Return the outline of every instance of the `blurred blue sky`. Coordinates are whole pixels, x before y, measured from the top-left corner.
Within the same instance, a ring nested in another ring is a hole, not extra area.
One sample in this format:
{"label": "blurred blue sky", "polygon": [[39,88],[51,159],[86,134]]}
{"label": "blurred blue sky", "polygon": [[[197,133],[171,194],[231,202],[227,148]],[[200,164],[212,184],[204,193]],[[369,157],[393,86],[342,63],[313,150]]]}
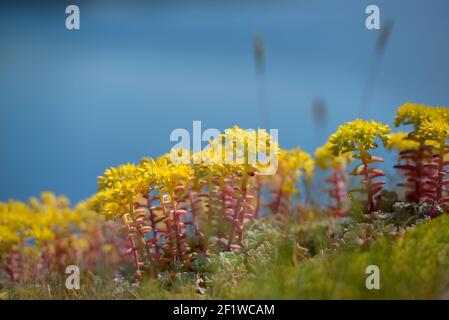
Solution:
{"label": "blurred blue sky", "polygon": [[[341,123],[360,116],[360,103],[373,60],[378,31],[365,29],[365,8],[369,3],[380,6],[382,20],[389,16],[395,23],[384,57],[377,62],[376,77],[370,88],[371,97],[366,117],[390,123],[398,105],[406,101],[449,106],[449,19],[449,0],[305,1],[159,1],[146,3],[134,1],[57,1],[43,5],[0,5],[0,201],[12,198],[24,200],[45,190],[67,195],[75,202],[87,197],[96,191],[96,178],[105,168],[127,162],[136,162],[143,156],[159,156],[175,144],[169,141],[170,132],[177,127],[191,129],[193,120],[202,120],[204,128],[224,129],[233,125],[255,128],[260,126],[258,110],[257,86],[253,47],[255,34],[261,34],[266,45],[266,92],[270,115],[270,128],[278,128],[281,145],[288,147],[298,145],[311,152]],[[324,98],[328,111],[327,126],[317,131],[310,106],[316,98]],[[81,14],[81,31],[65,30],[65,6],[79,3]]]}

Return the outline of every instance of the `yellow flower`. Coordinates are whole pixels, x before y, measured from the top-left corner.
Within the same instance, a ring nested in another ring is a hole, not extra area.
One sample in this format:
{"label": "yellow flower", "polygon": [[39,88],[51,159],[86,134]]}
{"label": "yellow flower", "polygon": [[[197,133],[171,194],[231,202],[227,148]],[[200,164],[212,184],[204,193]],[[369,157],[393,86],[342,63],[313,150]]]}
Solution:
{"label": "yellow flower", "polygon": [[281,187],[283,192],[287,194],[293,194],[298,193],[298,190],[295,188],[298,178],[304,175],[304,181],[307,183],[311,182],[314,174],[314,163],[313,159],[310,154],[304,151],[302,151],[299,147],[289,150],[285,150],[281,149],[279,153],[279,161],[278,174],[281,174],[282,185]]}
{"label": "yellow flower", "polygon": [[[13,230],[10,226],[6,225],[0,225],[0,250],[4,247],[9,247],[20,242],[21,239],[19,234]],[[2,221],[3,224],[6,221]]]}
{"label": "yellow flower", "polygon": [[331,168],[338,167],[343,169],[353,160],[352,155],[350,152],[345,153],[339,156],[335,156],[332,151],[331,148],[332,145],[328,142],[326,144],[316,149],[315,154],[315,161],[318,166],[323,170],[327,170]]}
{"label": "yellow flower", "polygon": [[449,123],[445,118],[439,117],[441,118],[437,118],[427,119],[422,122],[419,128],[416,132],[416,137],[421,140],[425,141],[427,140],[434,141],[441,144],[445,144],[446,141],[449,137]]}
{"label": "yellow flower", "polygon": [[334,155],[338,156],[352,151],[365,152],[377,148],[376,138],[380,139],[384,145],[388,145],[390,129],[388,125],[384,125],[378,122],[361,120],[360,118],[339,126],[337,131],[329,137],[330,147]]}
{"label": "yellow flower", "polygon": [[99,189],[100,190],[107,188],[113,187],[116,182],[122,181],[131,180],[135,178],[138,173],[138,168],[133,164],[128,163],[128,164],[121,165],[116,168],[112,168],[106,169],[103,176],[98,177],[98,181]]}
{"label": "yellow flower", "polygon": [[129,163],[105,170],[104,176],[98,178],[99,190],[95,197],[89,201],[90,207],[97,211],[102,212],[109,219],[129,212],[135,198],[140,195],[149,192],[151,184],[151,179],[153,179],[153,172],[150,170],[154,162],[151,158],[151,161],[145,160],[138,166]]}
{"label": "yellow flower", "polygon": [[397,127],[402,124],[406,125],[411,124],[416,127],[418,127],[422,121],[430,116],[430,109],[427,105],[417,104],[407,102],[398,108],[397,115],[395,119],[395,126]]}
{"label": "yellow flower", "polygon": [[103,177],[99,177],[99,191],[94,198],[90,200],[90,206],[94,209],[104,214],[107,219],[118,217],[131,212],[133,206],[137,199],[153,190],[157,189],[161,192],[172,190],[178,185],[183,185],[192,177],[193,173],[191,166],[186,164],[176,164],[171,162],[169,156],[163,156],[156,159],[146,158],[137,166],[132,164],[128,164],[114,168],[107,169]]}
{"label": "yellow flower", "polygon": [[[19,250],[23,258],[18,273],[20,281],[27,281],[28,276],[43,271],[42,276],[48,276],[45,271],[37,268],[42,258],[52,263],[52,270],[62,270],[69,261],[60,258],[75,259],[74,263],[82,265],[93,262],[84,255],[87,242],[89,246],[92,242],[96,245],[108,240],[103,239],[102,232],[105,226],[103,216],[89,209],[85,203],[81,203],[74,209],[68,208],[68,200],[64,197],[58,197],[51,193],[46,192],[41,194],[41,198],[31,198],[28,204],[12,200],[5,203],[0,203],[0,257],[9,257]],[[96,250],[93,254],[103,254]],[[84,242],[84,246],[80,246],[80,242]],[[111,257],[115,252],[110,252]]]}
{"label": "yellow flower", "polygon": [[173,188],[179,185],[185,184],[187,180],[191,177],[193,173],[192,169],[190,165],[182,164],[176,164],[172,163],[166,158],[159,158],[155,160],[157,161],[143,163],[142,165],[145,169],[144,170],[148,175],[150,179],[149,183],[154,183],[157,187],[162,188]]}
{"label": "yellow flower", "polygon": [[449,122],[449,109],[445,107],[434,107],[421,104],[406,103],[398,108],[397,115],[395,119],[395,125],[396,127],[402,124],[406,125],[411,124],[414,126],[415,130],[418,130],[421,125],[424,121],[433,121],[436,119],[443,119],[447,122]]}
{"label": "yellow flower", "polygon": [[[272,151],[276,157],[279,148],[277,143],[269,133],[265,129],[251,130],[246,130],[235,126],[232,128],[226,129],[224,134],[221,135],[219,141],[213,140],[211,141],[206,149],[208,150],[215,148],[217,143],[223,145],[222,155],[224,164],[245,170],[249,168],[253,170],[263,167],[264,158],[269,156]],[[258,158],[263,160],[260,163]]]}
{"label": "yellow flower", "polygon": [[31,238],[38,242],[43,242],[48,241],[54,239],[55,234],[54,233],[52,229],[52,225],[48,222],[44,222],[40,225],[33,225],[31,228],[26,234],[27,235]]}
{"label": "yellow flower", "polygon": [[449,108],[441,106],[442,107],[434,107],[436,113],[443,119],[448,122],[449,122]]}
{"label": "yellow flower", "polygon": [[74,209],[68,208],[68,200],[64,197],[57,197],[51,193],[46,192],[41,194],[41,200],[35,198],[31,198],[28,204],[17,201],[10,201],[6,203],[0,203],[0,247],[6,247],[32,240],[39,244],[53,240],[56,234],[64,234],[65,237],[70,237],[74,228],[81,232],[88,229],[93,231],[102,220],[95,212],[88,210],[86,204],[81,204]]}
{"label": "yellow flower", "polygon": [[389,142],[387,146],[387,149],[391,150],[392,149],[396,149],[400,151],[412,149],[413,150],[418,149],[419,145],[419,143],[412,139],[410,139],[408,134],[404,132],[400,131],[398,132],[392,133],[390,136]]}

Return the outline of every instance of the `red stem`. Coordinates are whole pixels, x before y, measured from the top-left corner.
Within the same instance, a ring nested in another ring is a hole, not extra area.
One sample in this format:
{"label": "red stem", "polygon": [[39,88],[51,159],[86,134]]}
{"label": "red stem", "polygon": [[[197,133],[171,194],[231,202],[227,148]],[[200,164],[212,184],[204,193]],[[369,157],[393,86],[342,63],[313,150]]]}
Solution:
{"label": "red stem", "polygon": [[361,154],[361,160],[363,164],[364,168],[363,169],[363,173],[366,186],[367,197],[368,203],[368,211],[371,213],[375,211],[376,210],[375,206],[375,202],[373,198],[372,191],[372,183],[371,178],[369,175],[369,173],[368,160],[363,152]]}
{"label": "red stem", "polygon": [[140,267],[141,265],[139,257],[138,250],[133,234],[134,233],[130,224],[127,217],[125,216],[126,221],[126,225],[128,233],[127,237],[129,242],[131,251],[133,256],[136,267],[136,271],[135,276],[136,280],[139,281],[141,277],[141,272]]}
{"label": "red stem", "polygon": [[417,202],[419,203],[421,199],[421,189],[422,175],[424,156],[424,144],[421,140],[419,143],[419,150],[418,157],[416,165],[416,177],[417,181],[416,186],[416,194]]}
{"label": "red stem", "polygon": [[[238,199],[234,208],[232,226],[230,236],[228,240],[227,250],[229,251],[230,250],[233,243],[236,232],[236,230],[235,230],[237,226],[235,222],[235,220],[239,221],[239,223],[242,223],[243,219],[243,212],[241,216],[240,215],[241,206],[242,200],[245,196],[246,198],[246,190],[247,176],[245,172],[243,178],[242,176],[241,190],[242,194]],[[239,242],[241,242],[242,236],[241,232],[242,233],[239,229],[237,233],[239,237]]]}
{"label": "red stem", "polygon": [[153,247],[155,248],[156,254],[156,260],[160,260],[160,249],[158,244],[157,231],[158,233],[155,219],[155,215],[152,208],[152,199],[149,195],[147,198],[148,202],[149,216],[149,218],[152,230],[152,235]]}
{"label": "red stem", "polygon": [[446,147],[444,139],[440,144],[439,153],[438,158],[439,156],[438,163],[438,181],[437,192],[436,201],[438,204],[441,198],[442,198],[443,184],[444,177],[445,173],[444,168],[444,157],[446,152],[445,147]]}
{"label": "red stem", "polygon": [[260,205],[261,197],[261,182],[259,177],[257,175],[256,177],[256,206],[254,215],[256,219],[259,218]]}
{"label": "red stem", "polygon": [[284,177],[282,175],[280,182],[279,187],[274,204],[273,209],[272,209],[274,214],[278,213],[279,208],[281,203],[283,193],[282,192],[282,185],[284,181]]}

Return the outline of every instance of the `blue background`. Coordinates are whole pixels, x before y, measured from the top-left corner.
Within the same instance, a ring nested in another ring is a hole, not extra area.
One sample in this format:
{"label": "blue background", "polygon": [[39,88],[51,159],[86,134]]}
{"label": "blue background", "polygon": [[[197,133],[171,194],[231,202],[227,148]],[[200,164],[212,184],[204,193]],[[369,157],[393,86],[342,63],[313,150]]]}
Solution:
{"label": "blue background", "polygon": [[[266,49],[266,70],[265,101],[269,108],[270,127],[279,129],[280,144],[285,147],[300,146],[311,153],[340,123],[362,116],[391,124],[396,108],[405,101],[449,106],[449,18],[449,0],[357,1],[305,1],[156,1],[152,2],[124,1],[59,2],[39,4],[0,4],[0,201],[12,198],[24,200],[45,190],[67,195],[75,202],[87,197],[96,191],[96,178],[105,168],[127,162],[136,162],[143,156],[159,156],[175,144],[168,139],[174,128],[192,129],[192,120],[201,120],[204,128],[223,129],[237,124],[242,127],[255,128],[261,126],[258,102],[258,83],[253,48],[255,34],[263,36]],[[380,31],[365,29],[365,8],[369,3],[380,6],[382,23],[388,16],[395,22],[384,56],[375,55],[375,46]],[[65,7],[71,3],[80,5],[82,29],[72,32],[65,28]],[[317,99],[324,99],[327,109],[326,125],[315,124],[311,105]],[[370,99],[363,99],[365,89]]]}

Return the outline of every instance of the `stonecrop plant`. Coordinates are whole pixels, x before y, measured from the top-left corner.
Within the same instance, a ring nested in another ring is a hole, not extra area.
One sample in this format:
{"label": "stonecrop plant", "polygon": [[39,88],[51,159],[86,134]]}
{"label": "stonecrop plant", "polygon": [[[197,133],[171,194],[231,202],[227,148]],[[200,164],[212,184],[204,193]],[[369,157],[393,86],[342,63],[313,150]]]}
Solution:
{"label": "stonecrop plant", "polygon": [[367,212],[375,212],[378,208],[378,201],[382,191],[385,181],[381,180],[376,180],[376,178],[383,177],[384,173],[381,169],[371,167],[372,163],[383,162],[381,157],[372,155],[370,152],[378,147],[378,139],[385,145],[388,145],[390,129],[388,125],[384,125],[378,122],[358,119],[340,126],[336,132],[329,137],[330,148],[335,156],[340,156],[347,153],[351,153],[354,158],[359,160],[361,164],[355,168],[351,174],[362,177],[361,182],[365,188],[360,188],[353,190],[366,194]]}
{"label": "stonecrop plant", "polygon": [[447,192],[448,181],[444,178],[448,173],[447,167],[449,162],[447,162],[448,150],[449,109],[444,107],[433,107],[417,104],[407,103],[399,107],[395,121],[395,126],[408,125],[412,125],[413,130],[408,133],[404,140],[407,140],[408,147],[400,149],[400,163],[394,167],[403,172],[407,180],[399,186],[407,188],[407,200],[417,203],[428,202],[438,206],[447,207],[448,203]]}
{"label": "stonecrop plant", "polygon": [[419,145],[419,143],[415,141],[408,138],[408,134],[406,132],[400,131],[396,131],[398,132],[391,133],[390,136],[389,140],[389,144],[386,146],[388,150],[395,150],[399,152],[406,150],[411,149],[411,150],[418,149]]}
{"label": "stonecrop plant", "polygon": [[12,201],[0,204],[0,285],[5,285],[9,283],[41,283],[47,281],[52,274],[64,274],[67,265],[77,265],[82,271],[91,270],[105,265],[116,266],[122,262],[119,254],[120,242],[116,237],[116,229],[113,224],[105,222],[103,217],[88,208],[86,203],[81,203],[75,209],[70,209],[68,200],[63,197],[57,197],[51,193],[42,193],[41,199],[33,198],[27,203]]}
{"label": "stonecrop plant", "polygon": [[[26,203],[11,200],[0,204],[0,289],[20,284],[43,284],[63,275],[67,265],[76,265],[84,272],[106,268],[136,283],[135,289],[145,280],[174,285],[186,278],[195,279],[195,290],[204,294],[206,287],[218,282],[226,286],[234,286],[240,280],[259,270],[266,270],[280,262],[295,266],[305,259],[355,245],[366,248],[383,236],[401,237],[407,229],[449,211],[449,109],[407,103],[398,108],[395,127],[410,126],[411,130],[391,133],[390,126],[378,122],[359,119],[340,125],[322,146],[316,149],[313,157],[301,148],[283,149],[267,131],[243,129],[235,126],[214,137],[198,152],[174,148],[158,158],[145,157],[137,164],[129,163],[106,169],[98,181],[98,193],[88,201],[71,208],[67,199],[47,193]],[[380,156],[380,144],[399,153],[395,167],[406,180],[398,184],[406,193],[386,190],[385,174],[379,167],[384,160]],[[323,189],[313,190],[316,168],[329,172]],[[324,189],[328,194],[326,206],[320,192],[318,201],[313,197]],[[355,176],[349,189],[349,175]]]}
{"label": "stonecrop plant", "polygon": [[328,141],[326,144],[316,149],[315,154],[315,162],[319,168],[326,171],[331,170],[331,175],[325,179],[329,186],[328,190],[329,196],[334,202],[327,207],[334,216],[341,217],[346,215],[350,209],[348,202],[348,178],[345,173],[347,166],[353,161],[352,153],[348,152],[338,156],[335,156],[331,149],[332,145]]}
{"label": "stonecrop plant", "polygon": [[[414,123],[415,130],[411,133],[400,132],[391,134],[389,126],[373,121],[358,119],[340,126],[336,132],[330,136],[327,143],[315,151],[315,158],[299,148],[288,150],[282,149],[266,131],[245,130],[236,126],[226,130],[219,136],[209,141],[202,151],[193,154],[190,150],[174,149],[157,159],[145,158],[137,165],[127,164],[105,170],[104,176],[99,178],[99,191],[91,202],[91,206],[110,220],[120,221],[128,246],[127,252],[134,264],[136,281],[140,281],[143,275],[154,277],[163,272],[189,272],[208,269],[204,264],[211,257],[224,252],[245,254],[245,232],[253,221],[269,215],[284,221],[284,231],[289,231],[289,223],[297,223],[299,212],[307,207],[307,198],[301,196],[314,177],[315,164],[323,170],[332,170],[326,181],[331,202],[326,209],[333,219],[346,216],[351,208],[350,193],[357,192],[365,195],[361,199],[365,205],[364,213],[373,213],[380,210],[381,197],[385,183],[383,170],[373,166],[384,160],[374,152],[380,143],[390,149],[396,149],[400,151],[398,169],[408,169],[416,164],[416,159],[409,155],[414,154],[429,160],[423,167],[431,166],[437,170],[425,183],[434,186],[431,199],[443,207],[447,204],[447,184],[445,167],[448,163],[444,158],[447,154],[447,121],[442,119],[447,115],[444,108],[432,109],[422,106],[416,107],[404,106],[399,109],[396,124]],[[354,160],[360,161],[352,170],[351,174],[360,178],[361,186],[348,191],[347,168]],[[275,151],[277,162],[276,172],[270,175],[263,174],[267,158],[271,151]],[[437,154],[420,155],[420,147],[424,150],[438,150]],[[409,177],[408,184],[416,183],[413,177]],[[409,191],[406,199],[414,199]],[[302,200],[295,204],[292,197]]]}
{"label": "stonecrop plant", "polygon": [[[202,151],[194,154],[187,150],[175,150],[157,159],[145,158],[137,165],[128,164],[106,170],[104,176],[99,178],[99,192],[91,202],[92,207],[101,212],[109,219],[121,220],[129,246],[128,253],[133,259],[136,271],[135,276],[139,281],[143,274],[153,276],[164,270],[192,271],[206,257],[222,252],[244,252],[245,226],[251,221],[270,213],[287,218],[291,215],[291,196],[299,194],[298,183],[301,176],[306,184],[313,176],[314,163],[311,156],[298,148],[291,150],[283,150],[279,148],[276,141],[264,130],[245,130],[236,126],[227,130],[216,139],[212,139]],[[278,168],[274,175],[263,175],[263,169],[267,168],[270,152],[275,152]],[[272,196],[268,204],[262,203],[262,196],[268,188]]]}
{"label": "stonecrop plant", "polygon": [[290,215],[292,207],[292,195],[300,195],[300,191],[298,187],[298,180],[302,178],[304,184],[309,184],[313,178],[315,165],[312,156],[299,148],[294,149],[288,150],[281,149],[279,153],[279,166],[276,175],[268,177],[265,182],[269,186],[271,195],[271,201],[268,206],[273,214],[281,214],[287,219]]}

